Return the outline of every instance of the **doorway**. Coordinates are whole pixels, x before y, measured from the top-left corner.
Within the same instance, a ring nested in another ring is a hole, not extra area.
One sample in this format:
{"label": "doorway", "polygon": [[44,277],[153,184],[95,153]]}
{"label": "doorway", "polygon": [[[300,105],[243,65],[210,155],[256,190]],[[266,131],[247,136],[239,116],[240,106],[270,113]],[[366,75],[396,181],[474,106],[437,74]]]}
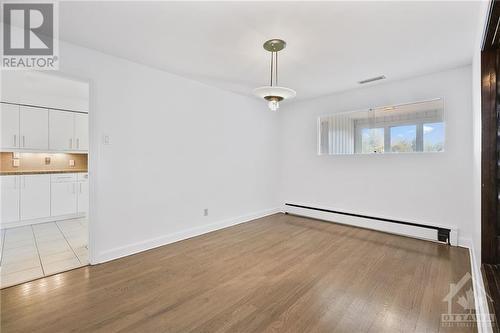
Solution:
{"label": "doorway", "polygon": [[1,126],[2,132],[0,170],[1,204],[2,210],[0,224],[0,256],[1,272],[0,287],[4,288],[84,266],[89,264],[89,178],[88,167],[89,145],[89,82],[52,73],[10,71],[2,75]]}

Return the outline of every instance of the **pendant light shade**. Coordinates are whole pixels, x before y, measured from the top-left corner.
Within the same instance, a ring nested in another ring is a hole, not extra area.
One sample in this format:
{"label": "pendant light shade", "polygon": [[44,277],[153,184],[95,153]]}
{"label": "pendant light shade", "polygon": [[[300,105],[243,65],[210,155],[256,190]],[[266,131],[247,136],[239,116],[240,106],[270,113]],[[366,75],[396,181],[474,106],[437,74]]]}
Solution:
{"label": "pendant light shade", "polygon": [[286,44],[283,40],[277,39],[273,39],[265,42],[263,46],[265,50],[271,52],[271,66],[270,85],[257,88],[253,91],[254,95],[260,98],[263,98],[268,101],[268,107],[273,111],[277,111],[279,108],[279,103],[283,100],[292,98],[296,96],[296,92],[292,89],[284,87],[278,86],[278,52],[285,48]]}
{"label": "pendant light shade", "polygon": [[263,86],[253,90],[254,95],[258,97],[265,98],[268,96],[281,96],[282,99],[287,99],[292,98],[296,96],[296,92],[292,89],[284,87],[274,86]]}

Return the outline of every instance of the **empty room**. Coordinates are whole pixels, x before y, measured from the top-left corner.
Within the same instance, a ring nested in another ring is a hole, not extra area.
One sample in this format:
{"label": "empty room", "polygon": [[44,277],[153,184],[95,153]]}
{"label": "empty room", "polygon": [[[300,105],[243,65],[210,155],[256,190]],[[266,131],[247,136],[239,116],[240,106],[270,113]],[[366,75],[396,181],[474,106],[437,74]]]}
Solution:
{"label": "empty room", "polygon": [[496,319],[500,314],[500,90],[500,3],[496,1],[200,1],[5,1],[1,2],[2,36],[0,95],[0,332],[500,332]]}

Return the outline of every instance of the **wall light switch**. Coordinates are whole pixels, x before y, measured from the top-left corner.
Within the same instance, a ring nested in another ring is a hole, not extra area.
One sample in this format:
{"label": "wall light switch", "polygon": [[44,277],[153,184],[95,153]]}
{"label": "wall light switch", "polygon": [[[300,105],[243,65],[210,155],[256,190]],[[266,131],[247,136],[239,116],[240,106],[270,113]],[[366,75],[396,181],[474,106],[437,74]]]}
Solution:
{"label": "wall light switch", "polygon": [[110,136],[108,135],[104,135],[103,138],[103,144],[105,145],[109,145],[110,143]]}
{"label": "wall light switch", "polygon": [[75,160],[69,160],[69,166],[75,166]]}
{"label": "wall light switch", "polygon": [[48,165],[51,163],[51,158],[49,157],[45,157],[45,164]]}
{"label": "wall light switch", "polygon": [[208,216],[208,208],[207,208],[205,209],[204,210],[204,216]]}
{"label": "wall light switch", "polygon": [[12,162],[13,167],[19,167],[20,165],[20,160],[18,159],[13,159]]}

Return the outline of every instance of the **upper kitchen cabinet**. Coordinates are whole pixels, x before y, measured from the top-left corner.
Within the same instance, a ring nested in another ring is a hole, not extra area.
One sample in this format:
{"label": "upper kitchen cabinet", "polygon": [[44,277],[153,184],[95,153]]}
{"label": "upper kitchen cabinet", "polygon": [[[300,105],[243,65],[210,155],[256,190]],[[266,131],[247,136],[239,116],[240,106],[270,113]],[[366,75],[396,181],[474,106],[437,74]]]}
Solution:
{"label": "upper kitchen cabinet", "polygon": [[76,149],[77,150],[87,151],[89,146],[88,131],[89,128],[88,123],[88,114],[80,113],[74,113],[74,130],[75,128],[74,134]]}
{"label": "upper kitchen cabinet", "polygon": [[88,151],[88,114],[82,113],[72,112],[53,110],[49,110],[49,149],[57,151]]}
{"label": "upper kitchen cabinet", "polygon": [[72,112],[59,111],[53,110],[49,110],[49,148],[52,150],[72,150],[76,147],[74,137],[74,113]]}
{"label": "upper kitchen cabinet", "polygon": [[1,128],[0,141],[1,139],[0,145],[2,149],[16,149],[20,147],[19,132],[19,106],[15,105],[0,103],[0,130]]}
{"label": "upper kitchen cabinet", "polygon": [[48,141],[49,136],[48,127],[48,110],[46,109],[34,107],[20,106],[20,115],[19,119],[20,128],[19,132],[20,138],[20,143],[19,147],[24,149],[41,150],[47,150],[49,147]]}

